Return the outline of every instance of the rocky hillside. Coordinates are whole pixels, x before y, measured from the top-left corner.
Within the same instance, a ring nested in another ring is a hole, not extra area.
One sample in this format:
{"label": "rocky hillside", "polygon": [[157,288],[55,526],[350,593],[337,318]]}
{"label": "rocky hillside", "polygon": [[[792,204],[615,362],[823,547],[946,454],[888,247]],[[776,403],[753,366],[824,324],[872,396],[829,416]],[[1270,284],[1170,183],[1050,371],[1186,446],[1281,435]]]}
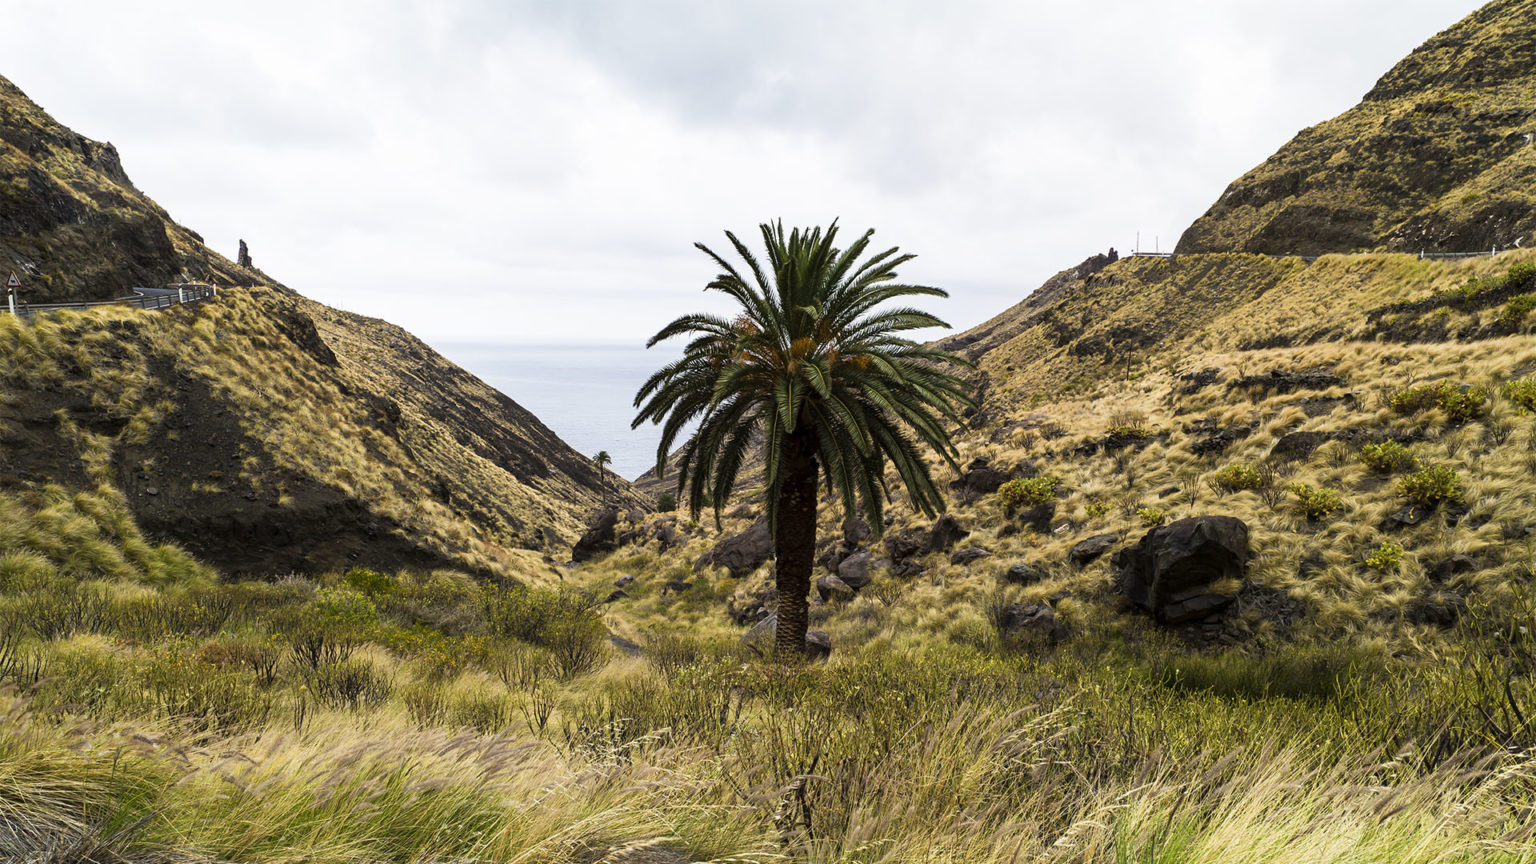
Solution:
{"label": "rocky hillside", "polygon": [[1368,250],[1465,252],[1536,242],[1536,66],[1536,0],[1497,0],[1429,41],[1385,75],[1359,105],[1336,118],[1302,131],[1273,157],[1232,184],[1203,216],[1186,231],[1177,246],[1178,253],[1245,252],[1310,255]]}
{"label": "rocky hillside", "polygon": [[[816,623],[845,645],[939,636],[979,646],[1020,635],[1117,640],[1150,618],[1197,645],[1258,641],[1359,639],[1406,652],[1454,633],[1465,619],[1492,621],[1532,584],[1536,529],[1536,348],[1536,249],[1442,261],[1405,253],[1353,251],[1432,231],[1453,247],[1472,225],[1507,244],[1536,225],[1521,175],[1535,150],[1509,138],[1530,114],[1494,116],[1497,104],[1532,106],[1534,5],[1500,0],[1434,40],[1388,75],[1359,109],[1308,133],[1230,191],[1171,258],[1092,257],[1060,273],[1013,308],[940,344],[975,361],[980,407],[957,434],[967,470],[949,477],[950,512],[934,524],[897,505],[882,533],[823,514]],[[721,535],[658,514],[655,526],[626,532],[632,549],[596,572],[625,582],[612,608],[642,624],[694,613],[713,597],[717,616],[746,628],[772,607],[770,544],[752,506],[734,510]],[[1389,164],[1399,134],[1440,161]],[[1399,111],[1404,106],[1457,94],[1467,95],[1453,111]],[[1261,180],[1298,164],[1294,188]],[[1406,123],[1394,132],[1366,120],[1385,111]],[[1480,189],[1453,208],[1444,189]],[[1348,200],[1349,212],[1311,208]],[[1244,190],[1267,189],[1262,207]]]}
{"label": "rocky hillside", "polygon": [[177,281],[216,281],[222,284],[239,284],[251,278],[205,247],[199,234],[175,223],[165,211],[133,186],[112,144],[93,141],[62,126],[9,81],[0,76],[0,269],[17,271],[24,279],[26,300],[37,303],[122,297],[134,286],[158,286]]}
{"label": "rocky hillside", "polygon": [[[149,536],[174,541],[228,573],[318,572],[358,564],[389,569],[451,567],[492,576],[545,568],[538,550],[562,554],[600,503],[602,485],[593,467],[528,412],[394,325],[324,307],[213,252],[132,186],[110,147],[74,135],[0,79],[0,265],[23,272],[33,301],[115,296],[132,287],[195,277],[224,285],[217,301],[160,312],[119,309],[45,315],[27,322],[0,315],[0,487],[39,491],[49,486],[116,489]],[[610,495],[623,505],[636,503],[625,483],[610,476]]]}

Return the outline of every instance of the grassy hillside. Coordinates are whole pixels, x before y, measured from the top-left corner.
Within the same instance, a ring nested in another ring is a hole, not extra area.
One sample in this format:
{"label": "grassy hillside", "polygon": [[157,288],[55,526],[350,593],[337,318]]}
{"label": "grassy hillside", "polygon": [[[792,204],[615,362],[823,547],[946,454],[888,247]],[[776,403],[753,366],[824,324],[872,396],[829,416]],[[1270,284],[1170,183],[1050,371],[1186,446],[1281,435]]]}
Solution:
{"label": "grassy hillside", "polygon": [[1466,252],[1536,243],[1536,142],[1536,4],[1529,0],[1496,0],[1422,46],[1382,78],[1358,106],[1332,120],[1304,130],[1266,162],[1233,183],[1178,242],[1179,253],[1246,252],[1313,255],[1366,250]]}

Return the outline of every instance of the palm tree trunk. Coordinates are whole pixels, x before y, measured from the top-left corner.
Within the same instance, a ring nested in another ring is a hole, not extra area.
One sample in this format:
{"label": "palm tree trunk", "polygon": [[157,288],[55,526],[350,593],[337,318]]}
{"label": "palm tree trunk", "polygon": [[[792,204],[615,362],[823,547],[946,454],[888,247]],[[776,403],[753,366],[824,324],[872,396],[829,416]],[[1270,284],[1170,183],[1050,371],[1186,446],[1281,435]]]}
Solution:
{"label": "palm tree trunk", "polygon": [[781,461],[782,480],[776,509],[775,544],[775,573],[778,596],[778,616],[775,634],[776,653],[788,656],[803,655],[808,624],[808,597],[814,560],[817,503],[817,438],[813,432],[802,430],[786,436]]}

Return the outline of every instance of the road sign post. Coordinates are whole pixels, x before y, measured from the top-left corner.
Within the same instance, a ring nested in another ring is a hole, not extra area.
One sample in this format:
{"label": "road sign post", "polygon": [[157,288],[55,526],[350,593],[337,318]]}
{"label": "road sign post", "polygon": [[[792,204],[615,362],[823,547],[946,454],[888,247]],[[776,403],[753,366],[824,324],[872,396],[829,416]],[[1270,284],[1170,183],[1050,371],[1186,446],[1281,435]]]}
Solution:
{"label": "road sign post", "polygon": [[19,278],[15,271],[10,271],[6,284],[7,295],[10,315],[16,315],[17,290],[22,286]]}

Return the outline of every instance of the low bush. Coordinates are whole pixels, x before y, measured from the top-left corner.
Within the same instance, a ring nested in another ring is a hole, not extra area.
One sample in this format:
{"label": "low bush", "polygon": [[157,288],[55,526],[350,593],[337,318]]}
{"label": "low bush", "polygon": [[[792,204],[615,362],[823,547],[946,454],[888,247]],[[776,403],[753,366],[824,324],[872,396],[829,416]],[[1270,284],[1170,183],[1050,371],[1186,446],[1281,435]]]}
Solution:
{"label": "low bush", "polygon": [[1371,469],[1380,473],[1392,473],[1403,470],[1410,470],[1417,466],[1417,460],[1405,445],[1395,440],[1390,440],[1378,443],[1366,445],[1360,449],[1359,459]]}
{"label": "low bush", "polygon": [[1389,541],[1383,543],[1368,555],[1365,561],[1367,567],[1382,572],[1388,572],[1397,570],[1402,560],[1404,550],[1401,545]]}
{"label": "low bush", "polygon": [[1059,480],[1053,477],[1035,477],[1024,479],[1015,479],[1002,484],[997,493],[1004,505],[1007,513],[1011,516],[1017,509],[1038,506],[1055,498]]}
{"label": "low bush", "polygon": [[514,639],[543,647],[549,651],[561,677],[569,677],[591,670],[600,658],[606,638],[606,629],[601,620],[601,601],[594,595],[568,588],[557,590],[533,587],[517,586],[509,589],[491,589],[486,596],[486,615],[490,628],[495,635]]}
{"label": "low bush", "polygon": [[1143,525],[1150,528],[1159,526],[1165,523],[1167,519],[1167,514],[1163,509],[1154,507],[1144,507],[1138,509],[1136,513],[1137,517]]}
{"label": "low bush", "polygon": [[1488,388],[1478,386],[1458,385],[1448,382],[1441,382],[1436,384],[1406,388],[1391,394],[1388,400],[1390,407],[1399,413],[1409,414],[1437,407],[1444,411],[1452,421],[1463,422],[1480,417],[1486,413],[1489,394]]}
{"label": "low bush", "polygon": [[673,493],[665,492],[659,495],[657,501],[657,508],[658,512],[674,512],[677,507],[676,497]]}
{"label": "low bush", "polygon": [[1502,389],[1502,397],[1527,411],[1536,411],[1536,379],[1515,379],[1505,383]]}
{"label": "low bush", "polygon": [[1431,507],[1443,502],[1461,502],[1465,495],[1459,474],[1450,466],[1438,465],[1423,468],[1400,479],[1397,488],[1398,494],[1413,504]]}
{"label": "low bush", "polygon": [[1522,323],[1536,305],[1536,295],[1519,295],[1510,299],[1501,310],[1497,318],[1498,323],[1508,326],[1516,326]]}
{"label": "low bush", "polygon": [[1086,514],[1088,518],[1095,519],[1106,515],[1112,508],[1110,504],[1099,501],[1092,501],[1085,506]]}
{"label": "low bush", "polygon": [[1209,482],[1220,491],[1233,492],[1259,489],[1268,484],[1265,477],[1257,468],[1245,463],[1232,463],[1214,473]]}
{"label": "low bush", "polygon": [[1296,512],[1311,521],[1319,520],[1342,508],[1343,504],[1339,492],[1331,489],[1313,487],[1306,484],[1293,484],[1287,488],[1297,499]]}

